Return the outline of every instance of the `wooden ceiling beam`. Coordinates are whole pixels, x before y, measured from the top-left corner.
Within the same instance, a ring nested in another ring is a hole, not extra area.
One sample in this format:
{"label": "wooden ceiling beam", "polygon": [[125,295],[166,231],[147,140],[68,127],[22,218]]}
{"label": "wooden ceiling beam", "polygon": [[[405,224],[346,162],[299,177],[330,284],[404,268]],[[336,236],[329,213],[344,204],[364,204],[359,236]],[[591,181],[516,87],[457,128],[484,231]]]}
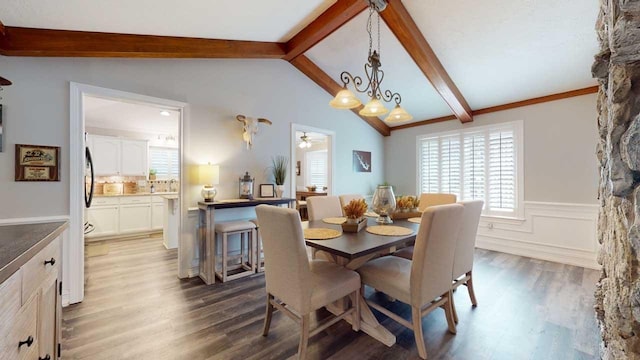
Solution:
{"label": "wooden ceiling beam", "polygon": [[362,0],[339,0],[286,43],[286,51],[285,60],[290,61],[299,56],[314,46],[368,7],[367,3]]}
{"label": "wooden ceiling beam", "polygon": [[[290,63],[330,94],[331,96],[335,96],[343,87],[341,86],[309,59],[305,55],[301,55],[290,61]],[[358,112],[363,106],[351,110],[357,115],[384,136],[389,136],[391,131],[388,125],[376,117],[371,117],[361,116]]]}
{"label": "wooden ceiling beam", "polygon": [[0,21],[0,36],[4,36],[5,34],[5,28],[4,24]]}
{"label": "wooden ceiling beam", "polygon": [[142,35],[39,29],[4,26],[5,33],[0,42],[0,54],[8,56],[72,57],[180,58],[260,58],[281,59],[285,54],[285,47],[284,43],[208,39],[196,38]]}
{"label": "wooden ceiling beam", "polygon": [[473,121],[473,115],[469,105],[446,71],[405,7],[400,0],[388,0],[388,4],[385,10],[379,13],[387,25],[431,83],[460,121],[464,123]]}
{"label": "wooden ceiling beam", "polygon": [[[590,94],[597,93],[599,88],[598,86],[593,86],[585,88],[549,95],[496,106],[484,108],[473,111],[473,115],[480,115],[517,108],[532,105],[553,101],[579,96]],[[414,122],[392,127],[390,129],[392,131],[427,125],[435,123],[457,119],[457,116],[452,115],[442,117]]]}

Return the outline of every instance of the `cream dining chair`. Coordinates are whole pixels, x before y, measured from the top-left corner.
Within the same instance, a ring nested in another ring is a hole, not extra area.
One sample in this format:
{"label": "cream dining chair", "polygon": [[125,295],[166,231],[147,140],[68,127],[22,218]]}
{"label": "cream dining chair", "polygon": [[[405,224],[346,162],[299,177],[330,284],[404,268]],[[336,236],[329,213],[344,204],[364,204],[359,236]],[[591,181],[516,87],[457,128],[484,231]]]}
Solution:
{"label": "cream dining chair", "polygon": [[[264,248],[267,301],[263,335],[267,337],[274,308],[281,311],[299,323],[301,327],[301,333],[298,351],[299,359],[305,359],[308,339],[347,316],[351,316],[353,331],[360,331],[360,277],[357,273],[331,262],[320,260],[308,260],[299,213],[294,209],[283,208],[266,205],[258,205],[256,210]],[[346,296],[350,296],[352,306],[339,315],[328,320],[310,331],[310,314],[314,311]]]}
{"label": "cream dining chair", "polygon": [[340,204],[341,208],[343,208],[353,200],[360,200],[365,198],[362,195],[358,194],[345,194],[339,196]]}
{"label": "cream dining chair", "polygon": [[424,211],[427,207],[439,205],[450,204],[455,203],[457,198],[455,194],[437,193],[422,193],[420,196],[419,211]]}
{"label": "cream dining chair", "polygon": [[451,301],[451,276],[457,239],[462,219],[464,209],[462,205],[456,204],[429,207],[422,215],[420,228],[416,237],[413,261],[401,257],[389,256],[383,257],[370,261],[358,269],[363,283],[385,293],[393,298],[410,305],[412,310],[412,322],[408,321],[385,308],[367,300],[368,304],[402,325],[413,330],[419,356],[423,359],[427,358],[426,348],[422,330],[422,317],[439,307],[443,307],[445,311],[449,332],[455,334],[456,330]]}
{"label": "cream dining chair", "polygon": [[342,216],[342,209],[340,205],[340,199],[336,196],[313,196],[307,198],[307,205],[308,215],[309,221],[314,221],[329,217],[338,217]]}
{"label": "cream dining chair", "polygon": [[[472,276],[476,235],[481,214],[484,202],[480,200],[459,202],[464,208],[462,224],[456,244],[456,248],[452,275],[453,289],[455,289],[461,285],[466,285],[473,307],[477,306],[477,301],[473,286],[473,274]],[[405,258],[411,260],[413,256],[414,247],[407,247],[396,252],[392,255]],[[458,322],[457,312],[454,305],[453,307],[454,321]]]}

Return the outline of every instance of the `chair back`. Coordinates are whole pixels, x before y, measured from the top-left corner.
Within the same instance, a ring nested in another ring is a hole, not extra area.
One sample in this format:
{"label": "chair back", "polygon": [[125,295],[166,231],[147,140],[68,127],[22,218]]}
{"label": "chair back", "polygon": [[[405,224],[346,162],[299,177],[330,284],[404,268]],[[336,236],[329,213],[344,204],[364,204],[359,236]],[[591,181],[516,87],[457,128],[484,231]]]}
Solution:
{"label": "chair back", "polygon": [[364,199],[363,195],[357,194],[344,194],[346,195],[341,195],[339,196],[340,204],[341,208],[343,208],[353,200],[357,200]]}
{"label": "chair back", "polygon": [[310,221],[314,221],[329,217],[338,217],[342,216],[342,210],[338,196],[313,196],[306,199],[307,203],[308,217]]}
{"label": "chair back", "polygon": [[475,243],[479,221],[484,202],[480,200],[459,202],[464,208],[462,223],[457,242],[453,270],[453,278],[454,280],[472,270],[474,257]]}
{"label": "chair back", "polygon": [[458,236],[463,217],[464,207],[458,203],[429,207],[422,215],[421,224],[415,241],[410,280],[411,305],[420,307],[447,292],[452,287],[451,275]]}
{"label": "chair back", "polygon": [[258,205],[256,209],[264,253],[266,288],[268,292],[275,296],[299,312],[307,312],[311,305],[311,274],[299,213],[294,209],[284,208],[267,205]]}
{"label": "chair back", "polygon": [[439,205],[449,204],[456,203],[456,194],[436,193],[422,193],[420,196],[419,211],[424,211],[427,207]]}

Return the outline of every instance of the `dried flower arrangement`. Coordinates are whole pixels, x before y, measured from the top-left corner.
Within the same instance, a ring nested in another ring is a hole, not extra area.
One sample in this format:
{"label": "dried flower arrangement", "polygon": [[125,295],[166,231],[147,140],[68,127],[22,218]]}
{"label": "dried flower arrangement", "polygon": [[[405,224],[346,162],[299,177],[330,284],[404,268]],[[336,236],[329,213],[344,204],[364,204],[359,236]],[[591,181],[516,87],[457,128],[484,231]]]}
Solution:
{"label": "dried flower arrangement", "polygon": [[412,208],[413,204],[413,197],[409,196],[402,196],[397,199],[396,203],[396,207],[400,210],[408,209]]}
{"label": "dried flower arrangement", "polygon": [[343,209],[346,217],[349,219],[359,219],[363,217],[368,208],[368,206],[364,199],[354,199],[349,202]]}

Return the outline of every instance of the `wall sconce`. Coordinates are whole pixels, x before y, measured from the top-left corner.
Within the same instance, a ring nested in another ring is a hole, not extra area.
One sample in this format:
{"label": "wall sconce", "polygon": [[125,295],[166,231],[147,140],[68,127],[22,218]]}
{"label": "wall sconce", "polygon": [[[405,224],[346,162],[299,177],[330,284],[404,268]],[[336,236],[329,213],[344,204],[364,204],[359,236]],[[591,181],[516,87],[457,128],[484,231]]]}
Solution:
{"label": "wall sconce", "polygon": [[203,196],[205,202],[213,202],[215,197],[217,194],[217,189],[213,185],[219,184],[219,166],[209,163],[205,165],[200,165],[199,170],[199,183],[204,185],[201,191],[201,195]]}

